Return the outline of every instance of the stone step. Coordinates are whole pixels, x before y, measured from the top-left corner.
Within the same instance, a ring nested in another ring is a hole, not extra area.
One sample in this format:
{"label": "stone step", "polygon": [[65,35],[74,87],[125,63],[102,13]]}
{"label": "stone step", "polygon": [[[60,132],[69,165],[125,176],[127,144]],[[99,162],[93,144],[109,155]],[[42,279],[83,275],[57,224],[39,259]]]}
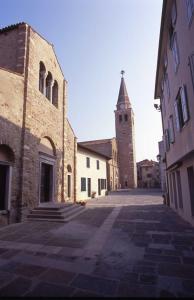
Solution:
{"label": "stone step", "polygon": [[43,220],[48,221],[58,221],[65,222],[70,220],[74,217],[83,212],[84,212],[85,207],[75,204],[73,205],[72,205],[71,209],[69,208],[64,209],[60,211],[54,212],[55,211],[50,211],[50,209],[46,210],[47,209],[40,211],[32,210],[30,214],[27,217],[28,220],[35,220],[39,221]]}
{"label": "stone step", "polygon": [[60,215],[65,212],[68,212],[75,209],[75,205],[71,204],[73,205],[69,206],[61,207],[61,208],[56,210],[54,209],[49,208],[45,209],[47,208],[42,209],[36,208],[31,211],[31,214],[37,215],[41,214]]}
{"label": "stone step", "polygon": [[36,207],[32,210],[42,210],[40,211],[44,210],[42,211],[46,210],[57,211],[61,209],[65,209],[69,207],[71,207],[75,205],[74,203],[57,203],[55,204],[42,204],[37,207]]}

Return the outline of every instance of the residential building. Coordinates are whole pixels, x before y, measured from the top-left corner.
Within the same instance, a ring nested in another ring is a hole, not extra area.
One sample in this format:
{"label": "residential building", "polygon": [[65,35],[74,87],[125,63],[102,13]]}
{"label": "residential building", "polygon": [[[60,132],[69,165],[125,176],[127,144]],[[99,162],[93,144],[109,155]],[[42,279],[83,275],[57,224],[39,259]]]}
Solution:
{"label": "residential building", "polygon": [[158,143],[159,153],[157,157],[158,159],[159,164],[160,176],[161,189],[164,195],[167,191],[166,182],[167,182],[166,175],[166,171],[165,156],[164,143],[165,142],[161,141],[159,142]]}
{"label": "residential building", "polygon": [[165,155],[167,179],[167,198],[169,195],[170,206],[182,217],[194,225],[194,131],[194,40],[194,0],[181,0],[177,1],[173,0],[164,0],[163,4],[161,24],[158,54],[155,88],[155,99],[160,99],[160,105],[162,118],[163,132],[163,140],[165,144]]}
{"label": "residential building", "polygon": [[23,220],[32,208],[44,203],[53,202],[75,201],[76,150],[77,146],[75,135],[67,119],[67,84],[55,53],[53,45],[47,41],[29,25],[25,23],[20,23],[0,29],[0,105],[1,109],[0,116],[0,222],[5,224]]}
{"label": "residential building", "polygon": [[159,163],[151,160],[145,159],[145,160],[138,162],[137,163],[137,172],[138,188],[160,188],[161,184],[160,183],[160,174]]}
{"label": "residential building", "polygon": [[107,160],[107,187],[108,191],[117,190],[119,187],[119,176],[118,157],[118,153],[116,140],[117,139],[113,138],[111,139],[106,139],[89,141],[81,142],[80,141],[79,145],[82,145],[103,155],[105,155],[110,158],[108,159]]}
{"label": "residential building", "polygon": [[108,156],[101,154],[82,145],[82,144],[78,143],[77,150],[77,201],[82,200],[86,200],[91,198],[105,196],[107,189],[107,159],[109,160]]}

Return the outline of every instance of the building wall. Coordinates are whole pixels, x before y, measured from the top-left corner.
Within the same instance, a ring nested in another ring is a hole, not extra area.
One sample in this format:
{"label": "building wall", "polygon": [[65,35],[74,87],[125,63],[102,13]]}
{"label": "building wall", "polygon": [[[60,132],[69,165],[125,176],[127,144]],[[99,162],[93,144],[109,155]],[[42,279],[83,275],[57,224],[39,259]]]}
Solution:
{"label": "building wall", "polygon": [[[87,190],[87,182],[86,185],[86,191],[81,192],[81,177],[87,178],[91,178],[91,192],[96,192],[96,196],[94,197],[99,197],[98,190],[98,179],[107,179],[106,163],[106,159],[99,155],[95,154],[92,153],[86,150],[80,149],[78,145],[77,156],[77,200],[83,200],[91,198],[92,197],[88,197]],[[90,157],[90,168],[86,168],[86,157]],[[96,160],[99,160],[100,165],[100,169],[98,171],[96,164]],[[103,189],[101,192],[101,196],[105,196],[106,190],[107,189]]]}
{"label": "building wall", "polygon": [[[24,80],[22,76],[18,74],[8,71],[4,69],[0,69],[0,80],[1,84],[0,91],[0,109],[1,113],[0,118],[0,145],[6,145],[13,151],[14,155],[14,162],[12,165],[12,171],[11,182],[12,188],[10,198],[10,222],[16,219],[18,211],[18,203],[20,182],[21,162],[20,160],[21,156],[21,140],[22,128],[23,106],[23,98]],[[0,223],[8,223],[8,215],[0,216]]]}
{"label": "building wall", "polygon": [[107,187],[109,191],[113,190],[117,190],[119,187],[119,175],[118,158],[118,154],[117,143],[116,138],[111,138],[113,139],[97,140],[80,143],[82,144],[88,148],[93,150],[99,153],[107,156],[111,158],[107,161]]}
{"label": "building wall", "polygon": [[[194,13],[190,23],[188,22],[187,9],[187,1],[176,1],[177,17],[174,29],[174,33],[176,31],[179,57],[180,62],[176,72],[174,69],[174,62],[173,53],[170,47],[169,34],[169,29],[171,22],[171,15],[173,4],[173,0],[163,2],[163,12],[162,17],[160,42],[158,56],[158,63],[156,81],[155,98],[160,98],[163,127],[163,131],[165,134],[165,130],[169,130],[169,117],[173,115],[174,131],[174,141],[170,141],[166,136],[165,140],[166,148],[166,163],[168,183],[168,189],[169,201],[172,208],[186,220],[193,224],[193,218],[191,210],[191,203],[194,199],[191,199],[189,189],[187,167],[194,166],[194,111],[194,87],[192,81],[190,66],[189,61],[189,57],[194,51]],[[184,85],[186,86],[186,91],[189,114],[189,119],[179,131],[176,127],[175,101],[179,92],[179,88]],[[168,96],[166,87],[164,85],[164,100],[162,100],[162,90],[161,92],[162,78],[164,75],[164,54],[167,53],[167,59],[168,63],[166,69],[169,79],[170,94]],[[180,172],[181,183],[180,181],[182,192],[178,187],[178,183],[177,172]],[[183,208],[181,208],[181,204],[179,202],[181,196],[183,203]],[[172,180],[173,176],[175,180]]]}
{"label": "building wall", "polygon": [[[66,129],[67,135],[66,133],[65,148],[64,158],[65,156],[64,164],[65,166],[64,171],[65,169],[64,176],[65,188],[64,192],[65,200],[68,201],[70,200],[72,202],[76,201],[76,176],[77,168],[76,163],[77,157],[76,159],[77,153],[77,140],[74,133],[72,128],[68,120],[66,118]],[[68,196],[67,189],[67,179],[68,175],[71,175],[71,195],[70,199]],[[72,171],[70,174],[68,171],[68,166],[71,166]]]}
{"label": "building wall", "polygon": [[138,187],[143,188],[160,188],[160,176],[159,163],[153,161],[145,160],[141,162],[138,162],[137,164],[138,176]]}

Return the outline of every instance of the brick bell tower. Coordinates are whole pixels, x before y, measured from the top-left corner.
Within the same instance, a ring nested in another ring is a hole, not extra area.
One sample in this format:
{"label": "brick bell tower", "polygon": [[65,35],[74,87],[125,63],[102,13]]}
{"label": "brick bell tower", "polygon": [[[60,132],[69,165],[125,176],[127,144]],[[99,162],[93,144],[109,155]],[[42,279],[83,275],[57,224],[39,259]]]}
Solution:
{"label": "brick bell tower", "polygon": [[116,135],[118,151],[119,174],[120,188],[124,189],[131,188],[137,188],[137,180],[136,161],[135,152],[134,129],[134,115],[130,101],[128,95],[125,83],[123,76],[125,72],[121,70],[121,76],[122,74],[120,88],[115,113],[115,121]]}

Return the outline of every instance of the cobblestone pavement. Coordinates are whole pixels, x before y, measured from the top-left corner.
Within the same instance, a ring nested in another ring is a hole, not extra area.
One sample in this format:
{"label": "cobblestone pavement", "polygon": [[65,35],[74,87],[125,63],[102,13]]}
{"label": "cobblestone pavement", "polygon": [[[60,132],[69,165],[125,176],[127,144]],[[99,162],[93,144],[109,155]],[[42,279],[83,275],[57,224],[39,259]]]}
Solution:
{"label": "cobblestone pavement", "polygon": [[39,297],[43,296],[66,297],[104,297],[108,296],[115,297],[194,297],[194,228],[184,221],[169,208],[162,204],[162,197],[158,191],[133,190],[131,191],[113,193],[105,198],[88,200],[85,211],[74,219],[67,223],[43,222],[34,221],[11,225],[0,228],[0,297],[12,296]]}

